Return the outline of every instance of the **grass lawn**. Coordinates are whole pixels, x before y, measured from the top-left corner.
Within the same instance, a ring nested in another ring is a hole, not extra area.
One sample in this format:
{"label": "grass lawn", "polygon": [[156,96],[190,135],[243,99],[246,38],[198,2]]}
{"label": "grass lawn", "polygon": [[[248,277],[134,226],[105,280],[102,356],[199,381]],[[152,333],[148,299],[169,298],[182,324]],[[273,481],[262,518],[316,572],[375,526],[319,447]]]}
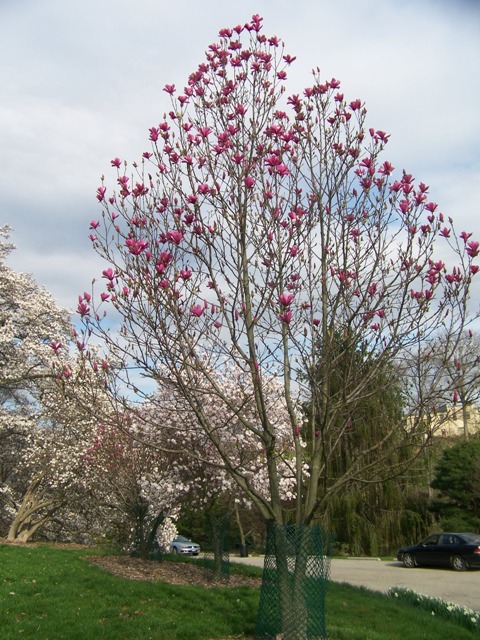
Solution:
{"label": "grass lawn", "polygon": [[[207,589],[195,586],[175,586],[170,584],[133,581],[111,575],[83,560],[81,556],[92,555],[92,550],[67,550],[46,546],[28,547],[0,545],[0,640],[16,640],[20,637],[30,640],[210,640],[229,637],[246,638],[254,634],[259,595],[258,589],[248,587]],[[327,627],[330,640],[455,640],[480,639],[480,634],[410,605],[367,590],[330,583],[327,598]]]}

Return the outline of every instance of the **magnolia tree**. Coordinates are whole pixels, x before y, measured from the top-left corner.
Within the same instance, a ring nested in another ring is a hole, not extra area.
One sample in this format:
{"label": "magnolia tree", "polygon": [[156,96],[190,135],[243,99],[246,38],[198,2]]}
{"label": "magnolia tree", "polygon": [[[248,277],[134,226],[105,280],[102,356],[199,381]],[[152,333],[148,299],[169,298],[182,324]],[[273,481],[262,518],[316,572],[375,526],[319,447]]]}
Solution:
{"label": "magnolia tree", "polygon": [[[202,410],[215,434],[214,438],[206,436],[196,414],[175,388],[164,387],[137,408],[125,404],[123,415],[117,414],[113,422],[99,426],[84,456],[92,494],[92,503],[105,511],[117,511],[125,515],[132,528],[136,546],[143,556],[151,552],[159,527],[188,508],[207,512],[220,503],[229,511],[237,504],[249,507],[251,503],[237,485],[228,471],[229,466],[235,467],[253,492],[265,500],[268,493],[268,477],[264,458],[256,440],[237,420],[235,413],[239,410],[253,422],[258,420],[252,385],[237,368],[228,367],[221,372],[211,369],[209,375],[228,400],[230,407],[218,406],[214,397],[209,397],[210,384],[201,379],[197,381],[197,393],[203,392]],[[283,431],[284,448],[278,448],[283,458],[287,460],[289,447],[288,428],[288,415],[278,382],[274,378],[263,389],[269,399],[272,418],[276,419],[279,442]],[[293,485],[293,464],[280,461],[282,479],[279,487],[285,501],[291,500]]]}
{"label": "magnolia tree", "polygon": [[[91,371],[87,377],[81,359],[76,362],[65,353],[62,358],[63,364],[58,372],[56,366],[61,348],[60,343],[53,341],[49,348],[53,359],[48,365],[51,374],[35,386],[38,395],[33,404],[14,410],[9,406],[0,413],[0,423],[6,436],[1,460],[11,459],[10,471],[5,478],[2,490],[5,506],[5,514],[10,522],[8,529],[8,538],[12,540],[27,541],[41,528],[44,536],[77,538],[85,533],[81,515],[82,506],[89,498],[88,476],[85,472],[83,457],[99,418],[108,407],[106,402],[101,403],[95,376]],[[65,382],[65,376],[70,380],[76,377],[75,396],[70,393],[71,389]]]}
{"label": "magnolia tree", "polygon": [[10,227],[5,226],[0,229],[0,266],[0,390],[2,401],[8,401],[9,407],[27,403],[37,396],[36,384],[52,377],[51,366],[52,352],[51,343],[59,344],[66,341],[66,337],[70,333],[68,314],[58,307],[49,293],[38,285],[29,274],[15,272],[5,264],[5,260],[15,246],[7,242]]}
{"label": "magnolia tree", "polygon": [[85,486],[81,479],[83,466],[81,457],[91,430],[108,404],[102,376],[91,368],[85,369],[82,358],[70,355],[76,340],[72,339],[70,319],[66,311],[59,308],[46,290],[37,285],[30,275],[16,272],[4,263],[14,246],[7,242],[9,227],[3,227],[0,232],[4,240],[0,243],[0,500],[2,533],[12,540],[27,541],[41,528],[46,535],[53,524],[56,531],[72,530],[69,524],[73,522],[71,505],[78,507],[85,495]]}
{"label": "magnolia tree", "polygon": [[[172,524],[176,518],[183,498],[189,490],[190,483],[180,477],[179,469],[171,455],[157,447],[147,446],[131,434],[138,431],[130,419],[125,416],[121,424],[99,424],[83,456],[86,477],[90,492],[92,508],[100,513],[98,520],[105,523],[107,531],[112,531],[112,525],[126,526],[131,530],[124,533],[133,550],[142,557],[147,557],[156,550],[158,537],[164,548],[174,538],[176,530]],[[143,438],[146,434],[142,427]]]}
{"label": "magnolia tree", "polygon": [[[391,446],[405,448],[426,422],[422,418],[445,388],[441,365],[436,376],[423,376],[421,389],[408,397],[410,420],[400,419],[388,424],[380,440],[358,450],[348,469],[337,476],[327,473],[328,463],[354,428],[356,411],[372,390],[381,395],[383,386],[370,384],[381,375],[386,387],[393,378],[408,381],[433,357],[423,344],[440,331],[450,336],[442,355],[443,366],[451,360],[467,316],[467,302],[480,245],[465,231],[459,233],[430,198],[428,186],[405,171],[397,172],[384,154],[389,135],[368,126],[363,101],[346,98],[338,80],[313,72],[312,83],[301,92],[287,90],[289,69],[294,60],[277,37],[263,35],[261,18],[255,15],[247,25],[223,30],[181,90],[171,83],[164,88],[171,98],[171,111],[149,129],[150,147],[133,165],[115,157],[116,188],[103,181],[96,194],[103,210],[100,219],[90,222],[92,247],[106,262],[98,294],[79,299],[78,311],[85,324],[86,339],[93,334],[103,338],[106,356],[116,361],[117,389],[131,395],[147,390],[145,381],[170,385],[194,413],[207,439],[213,444],[230,475],[270,523],[308,525],[319,515],[332,495],[345,489],[350,481],[381,482],[388,473]],[[207,398],[220,411],[235,412],[236,430],[254,440],[266,471],[268,492],[258,494],[220,435],[230,424],[218,425],[203,407]],[[255,416],[234,405],[212,372],[230,365],[238,368],[252,390]],[[288,453],[274,413],[275,407],[262,382],[273,377],[279,381],[288,419]],[[292,510],[285,509],[280,489],[284,463],[293,471]],[[366,376],[359,378],[354,367],[360,342],[367,349],[371,365]],[[305,625],[297,624],[297,631],[284,629],[285,637],[305,637]],[[305,400],[315,411],[304,421],[300,408]],[[340,360],[345,374],[339,386],[335,368]],[[283,607],[299,607],[282,592]]]}
{"label": "magnolia tree", "polygon": [[[51,445],[52,434],[49,430],[43,402],[48,389],[57,386],[51,369],[52,351],[51,343],[58,345],[66,340],[69,330],[68,315],[56,305],[49,293],[37,285],[30,275],[15,272],[4,263],[14,246],[8,242],[9,228],[5,226],[0,231],[3,240],[0,244],[0,449],[2,528],[9,538],[25,540],[51,515],[64,499],[51,500],[53,481],[45,469],[57,467],[57,454],[53,452]],[[50,483],[48,500],[39,487]],[[38,504],[42,513],[40,518],[36,518]]]}

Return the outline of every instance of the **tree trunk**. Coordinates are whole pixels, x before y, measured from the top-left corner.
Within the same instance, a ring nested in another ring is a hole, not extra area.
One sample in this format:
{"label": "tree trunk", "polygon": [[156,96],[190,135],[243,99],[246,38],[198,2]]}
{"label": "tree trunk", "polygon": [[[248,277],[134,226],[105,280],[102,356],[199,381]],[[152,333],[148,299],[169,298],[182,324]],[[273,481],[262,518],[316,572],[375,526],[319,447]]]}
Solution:
{"label": "tree trunk", "polygon": [[325,597],[329,570],[330,540],[318,526],[269,525],[269,527],[260,605],[256,636],[257,640],[322,640],[326,638],[325,621]]}
{"label": "tree trunk", "polygon": [[213,567],[209,577],[213,580],[221,580],[228,579],[229,575],[228,540],[228,520],[226,516],[209,513],[207,517],[209,540],[213,554]]}
{"label": "tree trunk", "polygon": [[235,512],[236,520],[238,528],[240,540],[240,557],[248,557],[248,551],[246,543],[245,535],[242,524],[239,509],[237,504],[235,504]]}
{"label": "tree trunk", "polygon": [[64,503],[52,499],[44,498],[42,491],[36,492],[42,478],[41,476],[32,481],[25,494],[16,515],[9,528],[7,536],[7,541],[14,541],[27,542],[41,526],[53,518],[55,513]]}

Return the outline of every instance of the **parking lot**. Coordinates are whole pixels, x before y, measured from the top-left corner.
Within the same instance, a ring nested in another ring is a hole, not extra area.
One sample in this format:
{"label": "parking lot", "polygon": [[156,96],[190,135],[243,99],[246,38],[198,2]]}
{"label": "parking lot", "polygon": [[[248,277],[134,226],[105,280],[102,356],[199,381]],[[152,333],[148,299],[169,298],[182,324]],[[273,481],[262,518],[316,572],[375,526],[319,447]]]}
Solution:
{"label": "parking lot", "polygon": [[[394,561],[381,561],[377,559],[352,559],[334,559],[331,563],[331,580],[338,582],[343,582],[377,591],[385,592],[392,587],[407,587],[418,593],[462,605],[480,611],[480,570],[473,570],[460,573],[450,569],[441,569],[419,568],[405,569],[401,563]],[[263,566],[263,557],[231,558],[232,561],[250,564],[257,566]]]}

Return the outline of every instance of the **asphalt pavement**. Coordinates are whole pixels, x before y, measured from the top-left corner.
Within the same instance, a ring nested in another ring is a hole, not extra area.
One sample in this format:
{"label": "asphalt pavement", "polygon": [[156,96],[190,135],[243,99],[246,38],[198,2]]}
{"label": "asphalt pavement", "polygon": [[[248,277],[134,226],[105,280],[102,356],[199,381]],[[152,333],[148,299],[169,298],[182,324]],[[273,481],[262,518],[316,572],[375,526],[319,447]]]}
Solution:
{"label": "asphalt pavement", "polygon": [[[393,587],[405,587],[413,590],[417,593],[455,603],[476,610],[480,611],[480,570],[471,570],[463,572],[459,572],[446,568],[405,568],[401,563],[394,561],[382,561],[378,559],[350,558],[348,559],[332,559],[330,577],[332,581],[364,587],[375,591],[386,592]],[[264,558],[260,556],[243,558],[230,556],[231,561],[263,567]]]}

